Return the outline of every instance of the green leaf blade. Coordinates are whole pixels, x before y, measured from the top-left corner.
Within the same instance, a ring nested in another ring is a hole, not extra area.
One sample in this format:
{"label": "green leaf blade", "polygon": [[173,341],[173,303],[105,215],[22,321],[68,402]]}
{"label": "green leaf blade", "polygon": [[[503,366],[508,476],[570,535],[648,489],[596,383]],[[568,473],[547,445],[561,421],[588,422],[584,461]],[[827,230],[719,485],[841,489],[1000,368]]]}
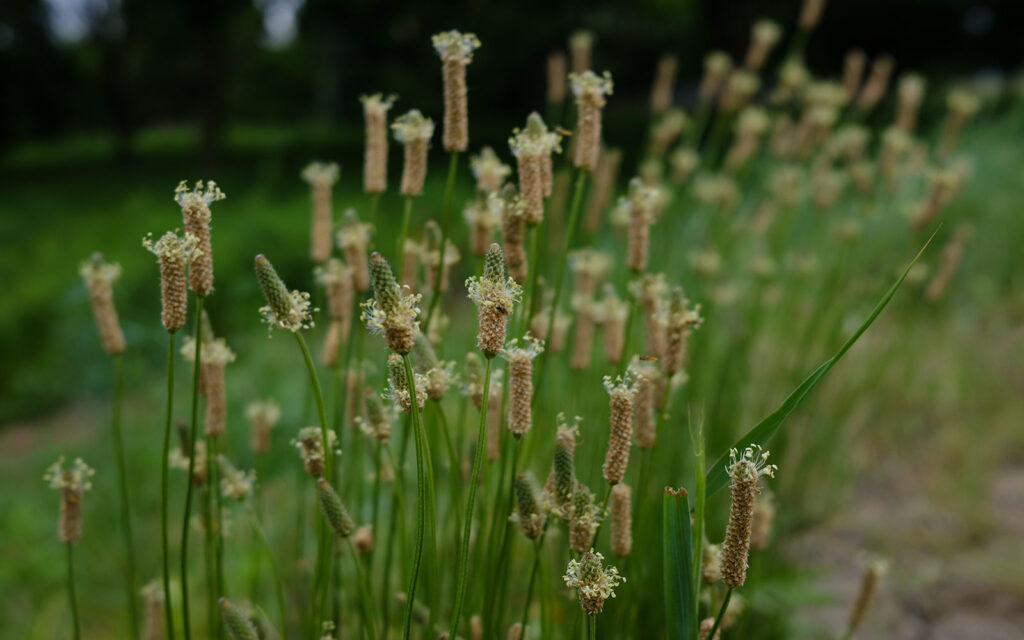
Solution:
{"label": "green leaf blade", "polygon": [[696,600],[693,592],[692,569],[692,544],[689,501],[684,488],[677,491],[666,488],[663,500],[663,570],[666,619],[666,629],[671,640],[696,640],[698,631]]}

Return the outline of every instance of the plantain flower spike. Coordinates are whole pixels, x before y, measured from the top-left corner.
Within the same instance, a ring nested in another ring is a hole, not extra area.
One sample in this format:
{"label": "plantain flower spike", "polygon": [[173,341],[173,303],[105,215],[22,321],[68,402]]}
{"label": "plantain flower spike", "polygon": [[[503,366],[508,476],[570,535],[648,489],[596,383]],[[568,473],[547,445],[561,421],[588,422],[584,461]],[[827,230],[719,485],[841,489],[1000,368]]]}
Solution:
{"label": "plantain flower spike", "polygon": [[219,599],[219,607],[224,626],[227,630],[231,640],[259,640],[259,636],[251,621],[242,613],[240,609],[223,597]]}
{"label": "plantain flower spike", "polygon": [[494,193],[499,191],[505,180],[511,173],[511,167],[503,163],[490,146],[484,146],[479,155],[471,157],[470,163],[471,169],[476,181],[478,191],[485,193]]}
{"label": "plantain flower spike", "polygon": [[332,226],[333,222],[332,205],[332,189],[339,176],[339,166],[335,163],[312,162],[303,169],[301,176],[310,185],[312,202],[310,235],[310,256],[314,263],[320,264],[324,262],[330,257],[332,245]]}
{"label": "plantain flower spike", "polygon": [[260,308],[259,312],[271,330],[275,327],[294,332],[314,326],[312,315],[315,310],[311,306],[309,293],[296,290],[289,292],[283,281],[267,258],[262,254],[258,254],[254,261],[256,278],[268,304]]}
{"label": "plantain flower spike", "polygon": [[196,238],[197,250],[193,255],[189,273],[190,288],[199,296],[206,296],[212,292],[214,280],[212,248],[210,230],[211,214],[210,205],[214,202],[224,199],[225,195],[214,181],[196,181],[194,188],[189,189],[187,181],[182,180],[176,189],[174,198],[181,208],[183,217],[185,231]]}
{"label": "plantain flower spike", "polygon": [[582,73],[574,73],[569,76],[571,87],[576,100],[578,115],[577,137],[574,158],[575,166],[580,169],[591,171],[596,168],[599,155],[602,127],[602,110],[606,102],[606,97],[612,94],[613,86],[611,74],[606,71],[601,77],[588,69]]}
{"label": "plantain flower spike", "polygon": [[520,345],[518,339],[513,339],[502,353],[509,363],[509,417],[508,426],[514,437],[521,438],[527,433],[532,425],[533,375],[533,359],[544,350],[543,342],[527,334]]}
{"label": "plantain flower spike", "polygon": [[88,260],[80,265],[79,272],[87,287],[94,318],[99,332],[103,348],[111,356],[122,353],[125,349],[125,339],[113,300],[112,282],[121,276],[120,264],[104,262],[102,254],[96,251]]}
{"label": "plantain flower spike", "polygon": [[388,157],[387,124],[387,114],[397,96],[391,95],[385,97],[380,93],[359,97],[363,107],[365,127],[364,173],[363,177],[364,191],[369,194],[379,194],[385,192],[387,185],[387,161]]}
{"label": "plantain flower spike", "polygon": [[320,502],[322,512],[335,536],[342,538],[348,538],[355,530],[355,523],[332,486],[321,476],[316,482],[317,492]]}
{"label": "plantain flower spike", "polygon": [[160,269],[162,302],[161,321],[167,331],[175,332],[185,325],[187,313],[187,286],[186,269],[197,250],[197,239],[189,233],[179,235],[175,232],[168,231],[158,240],[154,242],[151,234],[142,240],[143,246],[157,257]]}
{"label": "plantain flower spike", "polygon": [[514,490],[516,505],[512,520],[517,523],[527,538],[536,539],[541,535],[545,527],[547,514],[539,495],[532,477],[527,474],[518,474],[515,479]]}
{"label": "plantain flower spike", "polygon": [[620,576],[616,568],[611,566],[603,567],[603,555],[589,549],[579,561],[570,560],[566,573],[563,578],[567,587],[576,588],[581,607],[588,615],[595,615],[601,612],[605,601],[609,598],[615,598],[614,588],[626,580]]}
{"label": "plantain flower spike", "polygon": [[371,332],[383,335],[389,349],[397,355],[407,355],[412,349],[415,337],[419,330],[418,322],[420,294],[403,295],[389,264],[378,252],[374,252],[369,258],[371,279],[373,284],[373,297],[362,304],[362,319]]}
{"label": "plantain flower spike", "polygon": [[81,537],[82,525],[82,501],[84,493],[92,488],[91,479],[96,472],[80,458],[75,459],[72,465],[65,467],[65,460],[62,455],[58,461],[49,467],[44,475],[44,479],[50,488],[56,489],[61,492],[61,499],[58,526],[58,538],[62,543],[71,544],[77,541]]}
{"label": "plantain flower spike", "polygon": [[444,105],[444,122],[443,145],[447,152],[464,152],[468,146],[468,104],[466,80],[466,67],[472,60],[473,52],[482,45],[475,34],[452,30],[436,34],[432,38],[432,43],[442,62]]}
{"label": "plantain flower spike", "polygon": [[492,359],[499,353],[504,345],[507,328],[507,320],[521,295],[521,287],[511,278],[506,276],[503,252],[498,244],[492,242],[485,257],[483,276],[467,278],[466,284],[469,298],[477,304],[479,325],[477,344],[486,358]]}
{"label": "plantain flower spike", "polygon": [[722,579],[726,586],[734,589],[742,586],[745,581],[751,537],[753,514],[760,476],[773,477],[777,466],[767,463],[769,452],[763,450],[758,444],[746,448],[741,455],[735,448],[730,451],[731,464],[726,469],[731,479],[731,508],[724,541],[721,548],[721,569]]}
{"label": "plantain flower spike", "polygon": [[416,197],[422,194],[427,168],[427,154],[430,140],[434,132],[434,124],[432,119],[424,117],[419,110],[413,109],[398,118],[391,126],[396,140],[403,144],[403,171],[401,180],[400,193],[406,197]]}
{"label": "plantain flower spike", "polygon": [[543,220],[543,199],[551,195],[553,186],[552,153],[561,151],[561,134],[556,131],[550,132],[542,118],[536,111],[528,116],[525,128],[514,130],[509,142],[512,153],[516,157],[520,191],[524,204],[524,215],[527,226],[535,227]]}

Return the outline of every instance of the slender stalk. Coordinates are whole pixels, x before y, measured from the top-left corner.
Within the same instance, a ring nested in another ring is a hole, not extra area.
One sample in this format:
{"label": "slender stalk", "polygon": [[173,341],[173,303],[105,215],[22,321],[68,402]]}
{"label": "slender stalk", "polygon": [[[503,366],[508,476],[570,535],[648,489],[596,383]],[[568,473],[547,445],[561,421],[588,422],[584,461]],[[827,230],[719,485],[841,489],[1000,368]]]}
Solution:
{"label": "slender stalk", "polygon": [[384,563],[382,589],[382,614],[383,624],[382,635],[386,638],[388,634],[390,602],[390,574],[394,545],[394,537],[396,524],[403,543],[403,567],[408,563],[405,562],[406,552],[404,541],[407,540],[403,491],[402,474],[389,442],[384,442],[384,448],[392,467],[394,474],[394,492],[395,506],[390,524]]}
{"label": "slender stalk", "polygon": [[397,237],[397,243],[395,253],[397,257],[397,265],[399,269],[403,269],[404,259],[405,242],[408,235],[408,229],[410,222],[414,201],[414,197],[408,195],[405,200],[400,231]]}
{"label": "slender stalk", "polygon": [[189,448],[190,449],[184,514],[182,521],[181,552],[180,568],[183,621],[184,635],[186,640],[190,638],[189,598],[188,593],[188,542],[192,501],[194,491],[195,453],[197,434],[199,386],[200,380],[202,324],[201,317],[205,297],[197,295],[195,321],[195,350],[194,357]]}
{"label": "slender stalk", "polygon": [[207,476],[207,483],[202,489],[200,497],[201,514],[205,537],[204,554],[204,561],[206,584],[207,615],[208,637],[212,639],[216,637],[217,620],[219,619],[217,602],[218,598],[214,566],[215,558],[209,535],[212,528],[212,502],[210,494],[209,476]]}
{"label": "slender stalk", "polygon": [[427,521],[427,479],[426,440],[423,428],[416,395],[415,378],[410,359],[407,354],[402,356],[406,371],[406,378],[409,382],[409,388],[413,426],[417,452],[417,496],[418,500],[417,519],[417,538],[412,571],[408,591],[408,598],[403,633],[403,638],[407,640],[410,638],[415,600],[416,589],[423,558],[423,552],[425,544]]}
{"label": "slender stalk", "polygon": [[130,628],[134,637],[138,637],[138,618],[136,602],[134,551],[124,452],[121,423],[123,388],[123,365],[121,353],[112,356],[115,376],[112,415],[112,433],[118,472],[119,489],[121,505],[121,525],[126,554],[125,582]]}
{"label": "slender stalk", "polygon": [[306,364],[312,388],[315,396],[320,424],[322,442],[324,450],[325,474],[329,482],[333,483],[334,475],[333,454],[329,449],[328,424],[324,399],[314,363],[306,343],[300,332],[294,332]]}
{"label": "slender stalk", "polygon": [[459,152],[453,150],[450,155],[450,162],[446,185],[442,203],[441,222],[441,238],[439,250],[439,256],[432,296],[422,331],[426,334],[429,330],[430,324],[440,297],[440,291],[443,274],[443,268],[448,230],[448,222],[450,214],[454,185],[457,169]]}
{"label": "slender stalk", "polygon": [[[554,281],[554,292],[549,313],[547,328],[544,343],[549,344],[553,333],[556,314],[561,297],[568,252],[571,246],[581,207],[583,193],[585,189],[588,172],[584,169],[579,169],[570,208],[568,224],[565,234]],[[541,388],[549,352],[546,351],[540,355],[539,371],[537,377],[537,387]],[[535,400],[540,395],[535,393]]]}
{"label": "slender stalk", "polygon": [[[372,500],[371,523],[371,530],[376,536],[378,531],[380,504],[383,443],[377,440],[374,457],[374,469],[375,473]],[[374,554],[370,553],[368,563],[368,569],[372,569]]]}
{"label": "slender stalk", "polygon": [[452,439],[447,419],[441,401],[434,402],[438,420],[449,458],[449,469],[452,486],[451,510],[454,516],[455,532],[461,528],[461,518],[457,508],[460,500],[460,460]]}
{"label": "slender stalk", "polygon": [[472,517],[480,471],[483,465],[484,453],[486,446],[487,413],[490,395],[489,389],[493,358],[486,358],[484,377],[483,392],[473,466],[469,487],[463,534],[461,541],[457,564],[457,577],[456,595],[450,622],[449,634],[452,638],[456,637],[465,598],[466,583],[468,575],[468,563],[469,543],[472,526]]}
{"label": "slender stalk", "polygon": [[701,565],[702,559],[705,512],[706,488],[705,462],[706,454],[705,450],[702,423],[699,423],[693,444],[696,460],[695,467],[695,501],[693,531],[693,558],[694,574],[692,578],[695,604],[694,605],[696,611],[699,606],[701,575],[702,569]]}
{"label": "slender stalk", "polygon": [[69,542],[65,544],[66,548],[67,580],[67,589],[71,613],[73,634],[74,640],[79,640],[81,636],[74,582],[73,557],[73,543]]}
{"label": "slender stalk", "polygon": [[541,561],[541,550],[544,537],[546,533],[546,527],[538,538],[534,545],[535,555],[528,584],[526,598],[520,623],[522,631],[521,637],[526,638],[528,637],[526,624],[530,605],[531,604],[535,581]]}
{"label": "slender stalk", "polygon": [[586,617],[587,621],[588,635],[591,640],[596,640],[596,616],[588,614]]}
{"label": "slender stalk", "polygon": [[627,295],[629,299],[629,308],[623,336],[623,345],[619,363],[619,375],[624,375],[630,360],[629,354],[633,322],[636,315],[637,305],[636,296],[629,292],[629,288],[627,286]]}
{"label": "slender stalk", "polygon": [[375,640],[378,636],[375,609],[372,604],[372,600],[366,574],[363,565],[362,560],[354,545],[350,536],[346,541],[355,566],[360,589],[360,596],[366,621],[369,626],[369,636],[371,640]]}
{"label": "slender stalk", "polygon": [[370,224],[376,227],[377,218],[381,193],[375,193],[370,196]]}
{"label": "slender stalk", "polygon": [[499,549],[496,556],[498,564],[494,574],[496,581],[495,588],[491,590],[490,597],[485,611],[487,618],[485,625],[485,637],[490,637],[488,631],[500,627],[500,617],[502,610],[498,607],[497,602],[502,599],[507,587],[507,575],[506,571],[511,555],[508,548],[511,538],[508,534],[511,525],[507,516],[511,513],[514,500],[514,481],[518,468],[518,460],[522,444],[522,438],[514,437],[511,467],[508,477],[508,489],[506,501],[502,503],[496,501],[497,507],[494,514],[493,526],[497,527],[500,533],[499,538]]}
{"label": "slender stalk", "polygon": [[[213,454],[209,459],[212,463],[209,468],[209,477],[210,489],[212,493],[212,528],[210,537],[213,547],[216,593],[218,598],[225,593],[223,574],[223,525],[222,498],[220,488],[219,443],[218,437],[207,437],[208,449]],[[217,638],[223,637],[223,621],[221,616],[217,615]]]}
{"label": "slender stalk", "polygon": [[288,640],[287,608],[286,610],[283,586],[282,580],[264,529],[261,523],[258,515],[254,512],[250,505],[249,514],[253,528],[268,559],[271,570],[274,580],[275,594],[281,618],[280,625],[283,640]]}
{"label": "slender stalk", "polygon": [[169,461],[171,425],[173,412],[175,343],[175,331],[169,331],[168,336],[167,373],[167,385],[166,404],[161,465],[161,532],[162,554],[162,581],[164,593],[164,608],[167,639],[173,640],[175,636],[174,629],[172,604],[170,594],[170,560],[168,536],[168,507]]}
{"label": "slender stalk", "polygon": [[709,639],[713,639],[718,631],[728,607],[732,592],[732,588],[729,588],[727,591],[713,625],[707,636]]}

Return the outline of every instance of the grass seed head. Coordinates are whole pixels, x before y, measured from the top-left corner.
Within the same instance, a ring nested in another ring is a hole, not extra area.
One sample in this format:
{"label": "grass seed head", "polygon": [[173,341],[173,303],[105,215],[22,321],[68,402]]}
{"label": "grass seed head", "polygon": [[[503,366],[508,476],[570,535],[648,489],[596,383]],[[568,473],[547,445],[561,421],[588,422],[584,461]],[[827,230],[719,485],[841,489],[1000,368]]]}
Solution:
{"label": "grass seed head", "polygon": [[634,374],[627,371],[626,376],[613,379],[609,376],[604,377],[604,385],[610,396],[610,434],[604,463],[602,469],[605,480],[612,485],[622,482],[627,467],[632,439],[632,424],[636,386]]}
{"label": "grass seed head", "polygon": [[542,342],[527,334],[521,342],[515,338],[503,349],[502,354],[508,361],[509,379],[509,409],[508,428],[516,438],[521,438],[528,432],[532,425],[533,373],[533,359],[545,350]]}

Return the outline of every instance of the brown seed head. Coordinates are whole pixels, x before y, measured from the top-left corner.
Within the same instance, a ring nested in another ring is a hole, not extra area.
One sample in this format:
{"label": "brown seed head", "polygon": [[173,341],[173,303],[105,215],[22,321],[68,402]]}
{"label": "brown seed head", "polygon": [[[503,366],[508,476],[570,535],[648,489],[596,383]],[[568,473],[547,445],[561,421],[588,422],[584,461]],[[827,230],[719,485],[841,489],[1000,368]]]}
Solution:
{"label": "brown seed head", "polygon": [[486,358],[492,358],[500,352],[504,344],[506,332],[507,319],[521,295],[521,287],[511,278],[505,278],[505,261],[501,246],[492,243],[485,257],[484,269],[482,277],[471,277],[466,282],[469,297],[477,304],[479,317],[478,346]]}
{"label": "brown seed head", "polygon": [[631,488],[622,482],[612,488],[610,499],[611,538],[610,545],[612,552],[619,556],[625,556],[629,554],[632,546],[632,523],[631,500]]}
{"label": "brown seed head", "polygon": [[104,263],[102,254],[98,252],[92,255],[89,260],[80,265],[79,272],[87,287],[95,323],[98,329],[104,350],[110,355],[116,355],[125,351],[125,340],[113,301],[112,284],[121,274],[121,266],[115,263]]}
{"label": "brown seed head", "polygon": [[623,480],[628,462],[632,438],[632,423],[634,403],[636,392],[635,380],[628,371],[627,376],[613,380],[609,375],[604,378],[604,385],[610,396],[610,434],[604,463],[602,469],[605,480],[613,486]]}
{"label": "brown seed head", "polygon": [[426,174],[427,166],[427,153],[429,146],[429,142],[434,132],[434,124],[432,119],[424,117],[419,110],[414,109],[401,116],[391,125],[395,138],[404,145],[403,168],[400,191],[403,196],[414,197],[421,195]]}
{"label": "brown seed head", "polygon": [[655,411],[658,404],[657,392],[659,372],[652,362],[634,360],[631,366],[635,376],[637,391],[634,402],[635,426],[635,445],[646,450],[654,446],[656,438],[656,426]]}
{"label": "brown seed head", "polygon": [[566,56],[562,51],[557,51],[549,54],[547,58],[547,89],[546,94],[548,103],[559,105],[564,102],[568,90],[566,81],[567,73],[567,63]]}
{"label": "brown seed head", "polygon": [[154,243],[151,234],[143,239],[143,246],[157,256],[160,269],[162,301],[161,321],[167,331],[174,332],[182,328],[186,322],[187,310],[187,287],[186,272],[187,266],[193,258],[197,242],[194,236],[187,233],[182,236],[169,231]]}
{"label": "brown seed head", "polygon": [[472,172],[477,182],[477,190],[486,193],[496,193],[500,190],[505,180],[511,173],[511,168],[502,162],[490,146],[484,146],[479,155],[471,157],[470,164]]}
{"label": "brown seed head", "polygon": [[387,182],[387,163],[388,153],[387,130],[387,114],[394,102],[396,97],[392,95],[384,98],[381,93],[360,97],[363,107],[365,126],[364,178],[364,192],[371,194],[380,194],[386,190]]}
{"label": "brown seed head", "polygon": [[747,447],[741,456],[735,448],[730,452],[732,462],[728,468],[728,472],[732,480],[730,485],[731,499],[730,517],[727,525],[726,536],[721,548],[721,567],[722,579],[726,586],[734,589],[742,586],[745,581],[751,536],[752,520],[755,498],[758,491],[758,481],[762,475],[774,475],[775,466],[767,464],[768,452],[764,451],[758,446]]}
{"label": "brown seed head", "polygon": [[596,232],[600,226],[602,218],[610,203],[614,192],[621,162],[622,154],[621,149],[614,149],[602,148],[599,153],[598,163],[594,173],[591,187],[586,206],[585,223],[585,229],[590,233]]}
{"label": "brown seed head", "polygon": [[[300,453],[306,472],[311,476],[315,478],[322,476],[325,468],[325,456],[321,428],[317,426],[308,426],[302,428],[292,443]],[[332,456],[336,441],[336,433],[332,430],[328,430],[328,447]]]}
{"label": "brown seed head", "polygon": [[82,512],[81,505],[84,493],[92,488],[91,478],[96,473],[78,457],[71,466],[65,467],[63,456],[46,470],[44,478],[50,488],[60,490],[61,498],[58,528],[58,538],[62,543],[71,544],[75,542],[81,537],[82,523]]}
{"label": "brown seed head", "polygon": [[189,272],[190,287],[197,295],[204,296],[212,292],[214,283],[212,248],[210,232],[211,213],[210,208],[211,203],[226,197],[213,180],[205,183],[201,180],[196,182],[193,189],[189,189],[186,181],[181,181],[175,191],[175,201],[181,206],[185,231],[196,238],[196,246]]}
{"label": "brown seed head", "polygon": [[603,556],[590,550],[584,553],[580,561],[570,560],[566,573],[563,578],[567,586],[571,588],[576,588],[581,606],[586,613],[593,615],[601,612],[605,600],[615,597],[613,589],[626,580],[618,574],[616,567],[606,567],[602,566]]}
{"label": "brown seed head", "polygon": [[700,314],[700,305],[689,308],[689,302],[685,297],[681,288],[677,284],[671,291],[666,321],[666,346],[663,362],[663,372],[669,377],[682,370],[685,365],[686,347],[689,336],[693,330],[700,326],[703,320]]}
{"label": "brown seed head", "polygon": [[594,495],[588,488],[580,483],[573,494],[571,507],[569,513],[569,540],[571,549],[579,553],[583,553],[590,548],[598,525],[599,508],[594,503]]}
{"label": "brown seed head", "polygon": [[517,338],[512,340],[502,353],[509,363],[509,409],[508,428],[516,438],[524,436],[529,430],[532,424],[533,370],[532,360],[544,350],[543,343],[527,334],[521,344]]}
{"label": "brown seed head", "polygon": [[799,28],[803,30],[810,30],[816,27],[821,18],[826,2],[826,0],[803,0],[801,10],[798,21]]}
{"label": "brown seed head", "polygon": [[719,51],[713,51],[704,58],[704,73],[698,90],[699,100],[703,103],[709,103],[717,99],[726,78],[729,74],[732,67],[732,60],[726,53]]}
{"label": "brown seed head", "polygon": [[877,556],[869,556],[864,559],[864,567],[857,595],[851,610],[847,628],[851,634],[861,626],[869,610],[881,580],[887,572],[888,564],[885,560]]}
{"label": "brown seed head", "polygon": [[339,173],[339,166],[335,163],[313,162],[306,166],[301,175],[304,180],[310,185],[312,206],[311,213],[311,234],[310,257],[316,263],[323,263],[330,257],[332,242],[331,236],[333,220],[331,196],[333,184],[337,181]]}
{"label": "brown seed head", "polygon": [[370,257],[369,263],[373,284],[374,297],[363,304],[362,319],[371,332],[383,335],[390,351],[403,356],[411,351],[418,328],[419,302],[421,298],[419,294],[403,296],[387,261],[375,251]]}
{"label": "brown seed head", "polygon": [[592,32],[584,30],[578,30],[571,34],[569,40],[569,46],[571,57],[571,61],[572,71],[577,74],[581,74],[591,67],[592,50],[595,38]]}
{"label": "brown seed head", "polygon": [[673,96],[678,63],[678,59],[672,55],[664,55],[659,59],[656,69],[655,77],[652,87],[650,102],[652,112],[656,114],[662,113],[671,105]]}
{"label": "brown seed head", "polygon": [[455,152],[465,151],[468,146],[468,112],[466,78],[466,66],[471,62],[473,53],[480,45],[479,39],[473,34],[460,32],[452,30],[434,35],[431,41],[442,61],[444,104],[444,121],[443,144],[446,151]]}
{"label": "brown seed head", "polygon": [[263,454],[269,451],[270,443],[270,431],[276,426],[281,414],[279,406],[271,399],[260,401],[255,401],[249,404],[246,410],[246,415],[251,425],[251,446],[254,453]]}
{"label": "brown seed head", "polygon": [[613,89],[611,74],[607,71],[600,77],[592,71],[588,70],[580,74],[574,73],[569,76],[571,87],[576,100],[578,112],[578,124],[575,144],[574,163],[577,168],[592,171],[596,167],[600,150],[602,126],[602,110],[606,102],[606,97],[612,93]]}

